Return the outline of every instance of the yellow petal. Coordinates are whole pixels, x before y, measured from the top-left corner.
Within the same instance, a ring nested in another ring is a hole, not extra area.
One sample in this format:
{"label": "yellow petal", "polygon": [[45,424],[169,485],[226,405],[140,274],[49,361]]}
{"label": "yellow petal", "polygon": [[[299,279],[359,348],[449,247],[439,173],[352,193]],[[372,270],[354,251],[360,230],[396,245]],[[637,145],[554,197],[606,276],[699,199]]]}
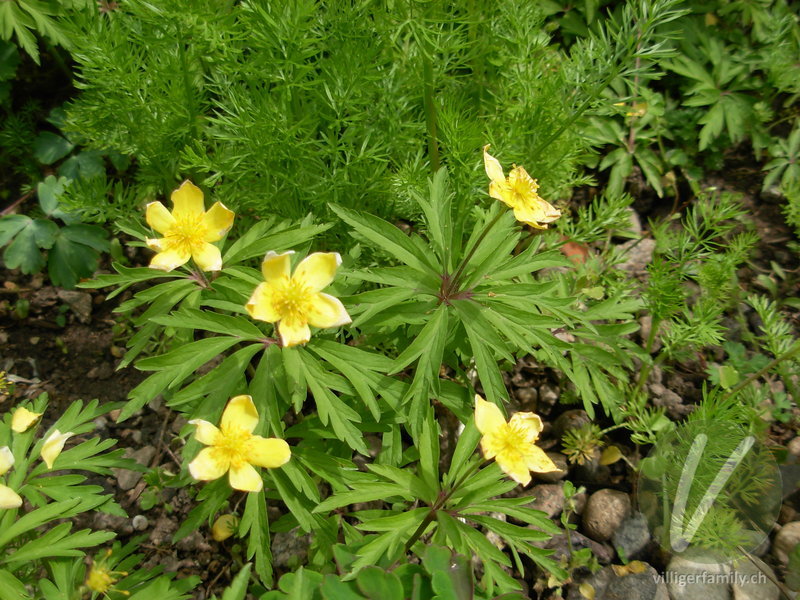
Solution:
{"label": "yellow petal", "polygon": [[516,204],[513,200],[513,194],[511,194],[505,182],[491,182],[489,186],[489,196],[500,201],[513,208]]}
{"label": "yellow petal", "polygon": [[229,475],[229,481],[232,488],[242,491],[251,492],[259,492],[263,487],[263,481],[261,477],[252,465],[245,463],[239,467],[231,467]]}
{"label": "yellow petal", "polygon": [[290,347],[307,343],[310,339],[311,334],[310,329],[307,323],[301,320],[283,319],[278,326],[278,331],[281,338],[281,342],[284,347]]}
{"label": "yellow petal", "polygon": [[149,226],[156,231],[162,234],[166,234],[175,224],[175,219],[165,206],[160,202],[150,202],[146,208],[146,220]]}
{"label": "yellow petal", "polygon": [[534,413],[530,412],[520,412],[513,414],[508,424],[513,427],[525,431],[527,435],[527,440],[531,443],[535,442],[543,428],[542,422],[540,417]]}
{"label": "yellow petal", "polygon": [[0,448],[0,475],[4,475],[15,463],[15,459],[9,447],[5,445],[5,447]]}
{"label": "yellow petal", "polygon": [[0,484],[0,509],[12,509],[20,507],[22,504],[22,498],[12,489],[4,485]]}
{"label": "yellow petal", "polygon": [[341,256],[337,253],[322,253],[318,252],[307,256],[297,267],[292,278],[295,281],[300,282],[312,292],[319,292],[330,284],[333,280],[337,268],[341,263]]}
{"label": "yellow petal", "polygon": [[288,281],[291,275],[291,256],[295,251],[288,251],[280,254],[270,251],[266,255],[262,263],[262,273],[265,279],[268,283],[277,280],[283,280]]}
{"label": "yellow petal", "polygon": [[166,248],[165,239],[161,238],[146,238],[146,243],[149,248],[157,252],[161,252]]}
{"label": "yellow petal", "polygon": [[234,428],[238,428],[248,432],[252,432],[258,424],[259,417],[251,396],[247,395],[240,395],[231,399],[228,403],[222,415],[220,424],[220,428],[223,432],[228,431]]}
{"label": "yellow petal", "polygon": [[150,268],[166,271],[168,272],[186,263],[192,255],[188,252],[184,253],[183,251],[174,249],[169,249],[155,255],[151,260],[150,264]]}
{"label": "yellow petal", "polygon": [[340,300],[330,295],[322,293],[318,293],[313,296],[307,315],[307,318],[310,325],[320,328],[325,328],[336,327],[350,323],[352,321],[344,306]]}
{"label": "yellow petal", "polygon": [[190,474],[194,479],[202,481],[208,481],[217,479],[223,475],[228,471],[230,464],[226,454],[213,447],[209,447],[201,450],[193,461],[188,466]]}
{"label": "yellow petal", "polygon": [[251,464],[267,468],[277,468],[288,462],[291,456],[291,451],[289,446],[285,440],[277,438],[264,438],[260,436],[254,436],[247,442],[247,456],[246,460]]}
{"label": "yellow petal", "polygon": [[547,455],[542,449],[536,446],[532,446],[526,453],[525,457],[526,461],[525,465],[528,470],[539,473],[546,473],[560,470]]}
{"label": "yellow petal", "polygon": [[204,212],[203,192],[190,181],[186,180],[181,185],[181,186],[172,193],[171,198],[174,206],[173,212],[174,217],[193,215],[199,218]]}
{"label": "yellow petal", "polygon": [[490,146],[487,144],[483,149],[484,164],[486,173],[492,182],[498,183],[505,182],[505,176],[502,167],[497,159],[490,155],[487,151]]}
{"label": "yellow petal", "polygon": [[192,251],[192,256],[196,264],[204,271],[218,271],[222,269],[222,260],[219,248],[210,243],[206,242]]}
{"label": "yellow petal", "polygon": [[476,393],[475,398],[476,405],[475,408],[475,423],[477,428],[481,434],[485,435],[506,424],[505,419],[500,409],[494,404],[485,400]]}
{"label": "yellow petal", "polygon": [[12,430],[18,433],[23,433],[40,417],[42,413],[35,413],[23,407],[19,407],[13,413],[11,426]]}
{"label": "yellow petal", "polygon": [[506,474],[519,483],[526,486],[531,480],[529,469],[519,453],[514,451],[513,453],[502,453],[497,455],[496,462]]}
{"label": "yellow petal", "polygon": [[216,519],[212,527],[212,536],[215,541],[221,542],[232,536],[235,532],[239,522],[238,518],[231,514],[225,514]]}
{"label": "yellow petal", "polygon": [[209,210],[205,214],[203,218],[203,223],[206,229],[206,233],[204,238],[206,242],[214,242],[219,240],[231,229],[234,219],[234,213],[231,211],[220,202],[215,202]]}
{"label": "yellow petal", "polygon": [[55,461],[62,451],[66,441],[74,434],[72,432],[62,433],[56,428],[48,437],[45,441],[40,454],[49,469],[52,469]]}
{"label": "yellow petal", "polygon": [[276,322],[280,320],[280,313],[278,313],[274,305],[273,300],[275,293],[275,287],[269,283],[262,283],[257,286],[246,305],[246,309],[252,318],[268,322]]}
{"label": "yellow petal", "polygon": [[206,445],[214,445],[220,432],[218,428],[209,422],[201,419],[189,420],[189,424],[192,424],[196,426],[195,433],[195,439]]}

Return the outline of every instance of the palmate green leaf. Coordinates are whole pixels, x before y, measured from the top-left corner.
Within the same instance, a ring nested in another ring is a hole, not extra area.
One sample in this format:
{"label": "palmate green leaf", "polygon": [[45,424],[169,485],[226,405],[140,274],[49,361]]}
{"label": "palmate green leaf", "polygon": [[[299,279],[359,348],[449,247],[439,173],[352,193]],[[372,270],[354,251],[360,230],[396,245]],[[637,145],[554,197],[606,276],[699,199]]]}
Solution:
{"label": "palmate green leaf", "polygon": [[71,516],[74,512],[75,508],[84,503],[81,498],[73,498],[60,502],[52,503],[27,513],[21,516],[8,527],[0,532],[0,548],[4,547],[10,542],[23,534],[36,528],[43,524],[56,519],[63,518],[67,515]]}
{"label": "palmate green leaf", "polygon": [[[440,439],[441,433],[432,406],[429,406],[427,415],[423,422],[418,446],[420,455],[419,468],[419,474],[426,487],[430,490],[429,497],[422,497],[431,504],[435,501],[434,497],[440,490],[439,464],[440,452]],[[392,468],[387,465],[374,465],[375,467]]]}
{"label": "palmate green leaf", "polygon": [[29,219],[23,228],[18,231],[13,240],[6,248],[2,256],[7,268],[12,269],[18,268],[25,274],[31,274],[39,271],[45,265],[45,259],[40,249],[51,249],[58,231],[58,226],[52,221],[45,219]]}
{"label": "palmate green leaf", "polygon": [[[265,495],[263,491],[256,493],[252,492],[247,494],[247,498],[239,527],[239,536],[247,539],[247,559],[255,558],[255,570],[264,585],[268,587],[272,585],[273,574],[269,527]],[[245,582],[244,586],[245,592],[247,587]]]}
{"label": "palmate green leaf", "polygon": [[[236,388],[243,382],[246,369],[253,357],[259,352],[263,350],[263,345],[258,343],[247,345],[224,358],[220,364],[207,373],[196,379],[176,393],[166,403],[171,407],[176,407],[191,403],[204,396],[217,395],[226,396],[226,390],[231,390]],[[261,396],[251,392],[259,410],[259,414],[263,414],[263,407],[258,403]]]}
{"label": "palmate green leaf", "polygon": [[55,236],[54,243],[48,255],[48,275],[54,284],[70,289],[74,288],[78,281],[83,278],[90,277],[96,269],[101,252],[107,251],[109,247],[103,228],[84,224],[75,224],[61,228]]}
{"label": "palmate green leaf", "polygon": [[26,586],[10,572],[4,569],[0,569],[0,600],[32,600],[32,598],[27,592]]}
{"label": "palmate green leaf", "polygon": [[138,370],[168,372],[171,376],[169,386],[174,387],[194,372],[201,366],[241,341],[238,337],[218,336],[203,339],[187,344],[165,354],[140,360],[136,366]]}
{"label": "palmate green leaf", "polygon": [[355,347],[333,342],[319,338],[315,338],[306,346],[309,350],[343,374],[348,380],[369,409],[374,419],[380,422],[381,410],[375,398],[376,387],[367,371],[387,372],[391,368],[392,361],[384,355],[365,351]]}
{"label": "palmate green leaf", "polygon": [[204,330],[227,336],[236,337],[251,341],[261,340],[266,336],[250,319],[190,308],[183,308],[168,315],[155,316],[150,320],[163,326]]}
{"label": "palmate green leaf", "polygon": [[353,449],[365,455],[368,453],[361,430],[354,424],[361,421],[360,415],[345,403],[327,387],[321,383],[323,372],[323,368],[311,354],[306,352],[298,352],[297,356],[300,360],[300,364],[303,376],[315,400],[318,413],[323,425],[330,424],[339,439],[346,442]]}
{"label": "palmate green leaf", "polygon": [[100,531],[94,532],[88,529],[80,530],[70,535],[71,523],[61,523],[25,544],[15,551],[2,559],[0,563],[11,564],[34,561],[49,557],[83,556],[84,552],[78,549],[100,545],[114,538],[116,533],[108,531]]}
{"label": "palmate green leaf", "polygon": [[371,482],[365,481],[353,486],[352,490],[338,493],[324,500],[313,509],[312,513],[325,513],[351,504],[382,500],[388,501],[392,498],[402,498],[408,501],[413,501],[414,496],[408,489],[401,485],[395,483],[375,481]]}
{"label": "palmate green leaf", "polygon": [[379,218],[369,214],[357,212],[333,204],[329,207],[358,233],[402,262],[424,274],[438,276],[441,266],[434,263],[420,246],[394,226]]}
{"label": "palmate green leaf", "polygon": [[256,257],[263,257],[268,251],[281,252],[305,243],[329,229],[333,224],[310,224],[308,219],[304,220],[299,227],[290,222],[275,223],[274,219],[266,219],[257,223],[229,246],[223,255],[223,263],[226,267]]}
{"label": "palmate green leaf", "polygon": [[[102,274],[89,281],[81,282],[78,287],[84,289],[96,289],[113,286],[115,287],[107,296],[107,300],[117,296],[134,283],[152,279],[167,278],[179,278],[190,283],[182,272],[169,272],[143,267],[130,268],[114,262],[111,266],[118,274]],[[153,288],[137,293],[137,297],[144,293],[149,292]],[[126,312],[118,306],[115,312]]]}
{"label": "palmate green leaf", "polygon": [[63,137],[54,133],[47,131],[43,131],[33,140],[33,156],[40,162],[45,165],[50,165],[64,157],[74,148],[74,144],[71,143]]}
{"label": "palmate green leaf", "polygon": [[441,167],[428,182],[429,192],[427,196],[414,191],[410,192],[423,212],[429,238],[439,258],[439,262],[444,266],[447,272],[451,272],[453,268],[454,254],[456,250],[453,235],[453,223],[451,214],[453,193],[449,190],[447,168]]}
{"label": "palmate green leaf", "polygon": [[224,591],[221,600],[244,600],[247,593],[251,568],[251,563],[246,563],[237,574],[232,582]]}
{"label": "palmate green leaf", "polygon": [[24,215],[14,214],[0,217],[0,246],[4,246],[10,241],[23,229],[27,227],[32,220],[31,218]]}

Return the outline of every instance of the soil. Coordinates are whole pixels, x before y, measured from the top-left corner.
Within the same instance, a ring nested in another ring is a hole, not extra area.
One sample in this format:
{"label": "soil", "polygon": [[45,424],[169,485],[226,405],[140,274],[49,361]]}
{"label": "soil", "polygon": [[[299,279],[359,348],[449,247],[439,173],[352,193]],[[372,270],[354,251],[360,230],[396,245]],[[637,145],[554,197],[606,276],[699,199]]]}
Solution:
{"label": "soil", "polygon": [[[145,375],[131,367],[116,370],[126,342],[124,328],[112,311],[125,296],[106,302],[102,291],[77,291],[66,294],[48,285],[41,275],[29,277],[5,270],[0,281],[0,369],[6,372],[14,384],[11,395],[0,395],[0,413],[7,411],[21,399],[47,392],[50,397],[49,415],[59,414],[75,399],[123,402],[129,392]],[[122,543],[136,534],[148,536],[140,551],[146,555],[145,565],[161,564],[180,575],[198,575],[204,582],[194,594],[199,600],[221,592],[238,568],[231,557],[230,542],[216,543],[207,531],[198,531],[174,545],[170,538],[193,505],[185,490],[166,489],[153,507],[143,511],[140,504],[147,484],[138,478],[128,489],[121,489],[118,478],[109,477],[103,483],[127,512],[129,519],[96,514],[88,525],[117,531]],[[778,282],[783,296],[796,296],[796,274],[800,266],[797,255],[786,248],[793,235],[784,222],[779,204],[760,199],[751,173],[744,167],[726,175],[726,180],[734,180],[752,214],[760,242],[754,260],[740,272],[741,282],[748,287],[754,286],[757,275],[774,272],[771,262],[777,263],[790,276]],[[118,425],[112,418],[100,418],[96,424],[103,435],[119,440],[119,445],[151,466],[174,472],[180,468],[179,449],[172,441],[185,421],[155,401],[134,417]],[[559,381],[556,373],[522,360],[506,381],[519,410],[537,410],[546,421],[545,440],[560,416],[579,407],[560,404],[554,401],[569,383]],[[679,404],[669,408],[670,414],[685,414],[698,399],[706,377],[704,361],[698,360],[666,366],[660,384],[680,398]],[[628,492],[634,487],[630,470],[621,461],[607,469],[600,481],[581,469],[573,469],[568,477],[577,485],[586,485],[589,493],[605,486]],[[793,420],[788,423],[772,422],[770,432],[773,443],[781,447],[795,437],[800,415],[796,406]],[[304,552],[290,536],[275,536],[273,554],[296,554]],[[662,210],[665,203],[639,202],[641,222]],[[628,454],[642,453],[619,431],[612,435]],[[800,514],[800,500],[796,494],[787,499],[785,512]],[[660,568],[664,567],[657,553],[643,559]],[[798,312],[791,308],[785,313],[798,325]],[[708,180],[710,185],[724,186],[722,177]]]}

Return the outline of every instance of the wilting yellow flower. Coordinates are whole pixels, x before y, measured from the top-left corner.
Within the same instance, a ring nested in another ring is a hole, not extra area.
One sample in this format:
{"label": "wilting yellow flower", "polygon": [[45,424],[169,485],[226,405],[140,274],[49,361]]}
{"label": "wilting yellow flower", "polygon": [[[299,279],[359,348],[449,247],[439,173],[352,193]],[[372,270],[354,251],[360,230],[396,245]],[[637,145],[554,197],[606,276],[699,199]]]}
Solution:
{"label": "wilting yellow flower", "polygon": [[337,268],[342,263],[339,253],[313,253],[300,262],[292,275],[289,251],[279,255],[273,252],[268,252],[262,264],[262,272],[266,281],[257,287],[245,307],[253,318],[269,322],[279,322],[278,329],[283,345],[287,347],[307,343],[311,335],[309,325],[320,328],[337,327],[351,322],[351,318],[339,299],[320,292],[332,282]]}
{"label": "wilting yellow flower", "polygon": [[239,524],[239,519],[235,516],[231,514],[225,514],[216,519],[212,527],[212,536],[215,541],[221,542],[232,536]]}
{"label": "wilting yellow flower", "polygon": [[[114,571],[109,569],[105,559],[98,562],[93,562],[88,573],[86,581],[86,586],[94,592],[106,595],[110,590],[128,596],[130,592],[123,590],[119,590],[113,587],[120,578],[128,575],[128,573],[123,571]],[[106,556],[110,556],[112,550],[108,550]]]}
{"label": "wilting yellow flower", "polygon": [[158,239],[147,239],[148,246],[159,253],[153,257],[149,266],[155,269],[170,271],[184,264],[191,258],[203,271],[218,271],[223,267],[219,248],[210,243],[220,240],[232,226],[235,214],[218,201],[206,212],[204,208],[203,192],[188,180],[172,193],[173,210],[171,214],[161,202],[148,203],[146,210],[146,222],[155,230],[165,237]]}
{"label": "wilting yellow flower", "polygon": [[23,407],[19,407],[13,413],[11,426],[12,430],[18,433],[23,433],[43,414],[33,412]]}
{"label": "wilting yellow flower", "polygon": [[[13,489],[0,483],[0,509],[11,509],[20,507],[22,504],[22,499]],[[9,448],[6,446],[0,449],[0,476],[4,475],[13,465],[15,461],[14,457]]]}
{"label": "wilting yellow flower", "polygon": [[229,472],[229,481],[232,488],[243,491],[260,491],[263,486],[263,480],[253,465],[269,468],[278,468],[290,460],[291,452],[289,446],[284,440],[276,438],[265,438],[251,433],[258,424],[258,414],[250,395],[240,395],[231,399],[223,412],[219,428],[204,420],[196,419],[189,422],[196,425],[195,438],[209,447],[203,449],[189,465],[189,471],[195,479],[203,481],[214,480]]}
{"label": "wilting yellow flower", "polygon": [[484,150],[484,163],[486,173],[490,179],[489,195],[512,208],[516,219],[535,228],[546,229],[548,223],[555,221],[561,216],[561,212],[539,196],[538,191],[539,186],[536,180],[531,177],[523,167],[514,165],[506,179],[499,161],[487,152],[489,145],[485,145]]}
{"label": "wilting yellow flower", "polygon": [[72,432],[62,433],[56,428],[48,437],[45,441],[40,454],[47,466],[51,470],[55,461],[62,451],[66,441],[74,434]]}
{"label": "wilting yellow flower", "polygon": [[475,420],[476,426],[482,435],[481,446],[484,456],[488,459],[494,458],[503,471],[520,484],[527,485],[531,480],[530,471],[544,473],[559,470],[542,449],[535,445],[543,426],[539,416],[530,412],[516,412],[507,423],[499,408],[476,394]]}

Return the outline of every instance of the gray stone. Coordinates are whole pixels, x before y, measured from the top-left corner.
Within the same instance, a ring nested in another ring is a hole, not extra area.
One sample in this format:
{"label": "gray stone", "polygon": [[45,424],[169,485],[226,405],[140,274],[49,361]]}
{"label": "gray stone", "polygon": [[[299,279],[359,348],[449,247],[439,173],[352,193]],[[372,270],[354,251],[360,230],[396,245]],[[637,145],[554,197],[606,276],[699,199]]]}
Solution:
{"label": "gray stone", "polygon": [[567,475],[569,466],[566,458],[561,452],[549,451],[545,453],[553,462],[559,470],[545,473],[535,473],[536,480],[537,479],[547,483],[555,483],[564,479]]}
{"label": "gray stone", "polygon": [[772,547],[772,553],[781,564],[785,566],[788,564],[788,555],[800,542],[800,520],[784,524],[775,536]]}
{"label": "gray stone", "polygon": [[647,546],[651,538],[645,516],[639,512],[635,512],[624,520],[618,530],[613,533],[612,540],[613,544],[620,558],[626,561],[638,558],[641,553]]}
{"label": "gray stone", "polygon": [[787,445],[787,449],[789,453],[796,457],[800,457],[800,436],[797,436],[790,441]]}
{"label": "gray stone", "polygon": [[523,495],[532,496],[533,501],[525,507],[544,511],[550,519],[562,513],[565,500],[562,484],[540,484],[524,491]]}
{"label": "gray stone", "polygon": [[666,585],[658,573],[651,565],[644,563],[645,570],[640,573],[630,573],[618,575],[612,566],[605,567],[582,581],[570,585],[566,600],[586,600],[579,590],[579,584],[584,583],[590,585],[595,591],[595,600],[670,600]]}
{"label": "gray stone", "polygon": [[[114,471],[120,488],[125,491],[132,489],[138,484],[142,477],[143,473],[138,471],[134,471],[126,469],[115,468]],[[149,463],[155,455],[156,449],[151,446],[146,446],[131,453],[129,449],[126,452],[126,456],[133,459],[142,466],[149,467]]]}
{"label": "gray stone", "polygon": [[566,534],[557,534],[548,540],[535,545],[545,549],[554,550],[550,558],[557,561],[569,559],[570,543],[573,551],[590,548],[600,564],[610,564],[614,557],[614,550],[608,545],[597,542],[575,531],[571,531],[569,541]]}
{"label": "gray stone", "polygon": [[87,323],[91,322],[92,302],[92,298],[90,294],[86,292],[63,290],[58,289],[57,293],[58,297],[68,305],[72,311],[77,317],[80,322]]}
{"label": "gray stone", "polygon": [[518,389],[517,389],[515,395],[521,411],[526,412],[537,412],[538,404],[538,390],[534,387],[523,387]]}
{"label": "gray stone", "polygon": [[553,435],[557,438],[562,438],[566,431],[573,429],[578,429],[587,424],[592,422],[586,411],[579,409],[573,409],[564,412],[558,417],[553,425]]}
{"label": "gray stone", "polygon": [[742,558],[736,566],[732,587],[734,600],[778,600],[781,592],[772,580],[776,579],[774,571],[762,561],[756,558],[758,566],[746,558]]}
{"label": "gray stone", "polygon": [[559,398],[560,392],[559,387],[546,383],[541,385],[538,391],[538,399],[540,404],[544,406],[553,406]]}
{"label": "gray stone", "polygon": [[601,489],[590,496],[583,514],[583,529],[587,535],[597,541],[607,541],[620,526],[630,512],[631,504],[629,496],[625,493],[610,489]]}
{"label": "gray stone", "polygon": [[147,518],[143,515],[137,515],[133,517],[131,524],[134,530],[138,531],[142,531],[148,528],[149,522]]}
{"label": "gray stone", "polygon": [[679,556],[674,556],[668,565],[666,576],[668,590],[672,600],[731,600],[731,595],[729,590],[730,572],[728,566],[723,564],[694,562]]}
{"label": "gray stone", "polygon": [[601,600],[669,600],[669,595],[666,584],[658,577],[658,573],[651,565],[647,565],[642,573],[630,573],[620,576],[615,574],[611,577]]}
{"label": "gray stone", "polygon": [[277,569],[296,568],[305,563],[310,545],[310,535],[304,534],[298,527],[288,532],[277,532],[272,537],[273,566]]}
{"label": "gray stone", "polygon": [[647,267],[652,261],[653,254],[656,247],[656,241],[648,238],[643,238],[636,240],[631,240],[622,244],[618,247],[624,260],[617,268],[634,275],[645,273]]}

